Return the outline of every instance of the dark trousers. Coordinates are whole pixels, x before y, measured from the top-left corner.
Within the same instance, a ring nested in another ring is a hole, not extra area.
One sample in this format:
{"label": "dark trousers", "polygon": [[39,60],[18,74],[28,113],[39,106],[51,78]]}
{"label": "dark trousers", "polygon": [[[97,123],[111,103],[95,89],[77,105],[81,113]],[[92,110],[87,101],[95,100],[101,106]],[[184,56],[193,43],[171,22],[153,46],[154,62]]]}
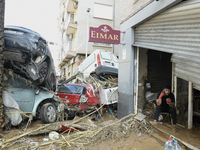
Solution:
{"label": "dark trousers", "polygon": [[173,125],[176,125],[177,122],[176,117],[177,119],[176,113],[176,109],[174,108],[169,107],[164,109],[163,107],[162,109],[162,103],[159,107],[156,103],[156,109],[154,113],[154,120],[158,121],[158,119],[161,111],[162,112],[166,112],[171,114],[173,122]]}

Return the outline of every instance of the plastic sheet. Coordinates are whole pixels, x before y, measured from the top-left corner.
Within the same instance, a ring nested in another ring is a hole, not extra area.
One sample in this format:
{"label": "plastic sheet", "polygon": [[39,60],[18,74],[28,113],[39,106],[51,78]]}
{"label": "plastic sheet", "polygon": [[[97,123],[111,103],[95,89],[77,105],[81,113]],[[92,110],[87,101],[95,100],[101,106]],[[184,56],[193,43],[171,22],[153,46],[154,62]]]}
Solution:
{"label": "plastic sheet", "polygon": [[[22,119],[20,112],[14,108],[20,109],[19,108],[19,106],[15,100],[5,91],[3,91],[3,103],[5,106],[5,112],[10,119],[11,120],[11,124],[14,126],[15,126],[21,123]],[[10,113],[8,113],[6,112],[8,112]]]}

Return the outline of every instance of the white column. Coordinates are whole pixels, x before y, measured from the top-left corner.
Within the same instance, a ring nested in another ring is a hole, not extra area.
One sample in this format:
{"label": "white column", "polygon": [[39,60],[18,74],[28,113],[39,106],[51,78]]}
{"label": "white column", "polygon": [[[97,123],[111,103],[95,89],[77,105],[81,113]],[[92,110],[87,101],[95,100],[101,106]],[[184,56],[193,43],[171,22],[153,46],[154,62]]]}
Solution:
{"label": "white column", "polygon": [[136,95],[135,102],[135,106],[134,111],[135,109],[135,114],[137,114],[138,98],[138,85],[139,71],[139,47],[137,47],[137,70],[136,77],[137,75],[136,80],[137,80],[136,83]]}
{"label": "white column", "polygon": [[188,129],[192,129],[193,123],[193,87],[191,82],[189,82],[188,97]]}

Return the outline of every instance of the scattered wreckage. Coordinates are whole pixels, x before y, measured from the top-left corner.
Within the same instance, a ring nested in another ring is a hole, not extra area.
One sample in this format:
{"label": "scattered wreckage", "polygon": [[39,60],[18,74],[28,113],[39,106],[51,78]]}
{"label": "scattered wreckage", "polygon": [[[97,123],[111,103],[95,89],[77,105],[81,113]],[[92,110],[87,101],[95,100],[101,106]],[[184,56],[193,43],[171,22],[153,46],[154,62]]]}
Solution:
{"label": "scattered wreckage", "polygon": [[[118,109],[117,108],[118,100],[118,79],[116,78],[109,78],[107,79],[103,77],[104,81],[102,81],[90,75],[90,76],[85,78],[84,74],[82,73],[78,73],[73,76],[69,79],[63,82],[59,87],[57,92],[57,96],[58,96],[65,102],[67,101],[68,105],[69,105],[67,113],[73,118],[77,115],[83,116],[99,108],[103,105],[104,106],[101,110],[100,109],[101,113],[105,112],[105,109],[109,109],[109,110],[112,114],[110,107],[114,110]],[[96,117],[98,118],[98,113],[96,113]],[[109,98],[110,94],[112,96]]]}
{"label": "scattered wreckage", "polygon": [[4,65],[4,85],[3,100],[5,107],[5,111],[10,120],[11,124],[14,126],[19,125],[23,118],[29,118],[27,125],[34,118],[40,118],[43,123],[52,123],[58,120],[63,120],[66,116],[64,110],[66,106],[60,99],[60,98],[55,95],[53,91],[56,91],[56,77],[54,63],[50,51],[48,47],[47,42],[41,35],[36,32],[26,28],[17,26],[6,26],[4,29],[4,49],[3,54],[5,62]]}

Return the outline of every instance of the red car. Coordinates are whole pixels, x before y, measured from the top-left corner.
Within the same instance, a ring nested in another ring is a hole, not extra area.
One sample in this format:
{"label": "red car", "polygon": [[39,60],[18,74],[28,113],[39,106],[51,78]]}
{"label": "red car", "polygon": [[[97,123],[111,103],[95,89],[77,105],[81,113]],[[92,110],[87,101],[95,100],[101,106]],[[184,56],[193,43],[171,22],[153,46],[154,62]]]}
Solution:
{"label": "red car", "polygon": [[86,114],[90,113],[90,112],[95,110],[100,107],[100,99],[99,94],[95,93],[94,92],[94,88],[92,85],[76,84],[67,84],[60,86],[60,87],[57,92],[57,96],[59,96],[64,102],[68,101],[68,104],[70,109],[67,110],[69,117],[73,117],[77,114],[79,114],[80,115],[85,113]]}

